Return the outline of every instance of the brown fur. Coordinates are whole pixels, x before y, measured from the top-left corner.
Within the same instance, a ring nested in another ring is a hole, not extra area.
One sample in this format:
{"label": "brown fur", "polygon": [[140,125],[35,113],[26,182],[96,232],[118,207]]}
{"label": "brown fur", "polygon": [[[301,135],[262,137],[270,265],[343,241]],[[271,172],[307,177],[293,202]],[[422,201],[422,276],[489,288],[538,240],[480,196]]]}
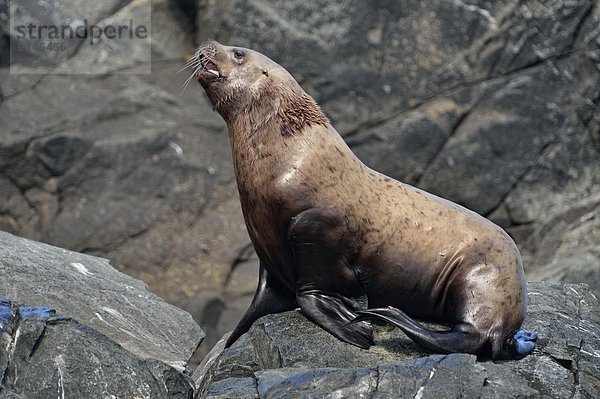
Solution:
{"label": "brown fur", "polygon": [[[232,344],[259,316],[300,306],[307,316],[338,338],[362,347],[370,346],[370,327],[363,323],[349,324],[368,306],[393,306],[400,309],[392,315],[409,336],[435,350],[462,351],[480,354],[487,347],[495,358],[514,356],[512,337],[525,318],[527,297],[524,274],[518,249],[505,232],[484,218],[460,206],[375,172],[360,162],[329,123],[314,100],[306,94],[289,73],[262,54],[247,49],[241,59],[234,56],[238,49],[209,42],[210,54],[220,73],[218,78],[204,70],[198,71],[198,78],[214,106],[228,125],[241,204],[248,232],[261,263],[261,280],[252,304],[227,343]],[[455,327],[447,334],[436,335],[414,326],[407,316],[449,323]]]}
{"label": "brown fur", "polygon": [[[328,121],[314,100],[304,92],[300,93],[293,92],[288,95],[283,97],[277,112],[278,123],[281,127],[281,134],[285,136],[298,134],[308,127],[315,125],[327,126]],[[282,94],[269,92],[271,98]]]}

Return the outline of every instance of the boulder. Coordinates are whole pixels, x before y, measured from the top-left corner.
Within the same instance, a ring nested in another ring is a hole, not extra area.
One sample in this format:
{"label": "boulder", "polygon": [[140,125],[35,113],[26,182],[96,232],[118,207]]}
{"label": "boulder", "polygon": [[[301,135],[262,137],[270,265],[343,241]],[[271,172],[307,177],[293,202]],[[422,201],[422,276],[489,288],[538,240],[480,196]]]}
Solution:
{"label": "boulder", "polygon": [[132,397],[189,398],[194,393],[189,374],[188,361],[205,335],[188,313],[168,304],[148,290],[145,284],[112,268],[107,260],[20,238],[0,231],[0,357],[0,397],[46,398],[57,394],[61,397]]}
{"label": "boulder", "polygon": [[532,282],[529,286],[530,305],[524,328],[539,333],[536,348],[532,354],[519,361],[477,361],[476,356],[465,354],[429,354],[396,329],[380,327],[376,330],[374,348],[364,350],[342,342],[310,322],[298,311],[266,316],[256,321],[249,331],[228,349],[223,349],[225,336],[194,374],[199,398],[328,397],[415,397],[419,398],[490,397],[512,398],[563,397],[592,398],[600,396],[600,338],[597,333],[600,328],[600,303],[587,286],[560,283]]}

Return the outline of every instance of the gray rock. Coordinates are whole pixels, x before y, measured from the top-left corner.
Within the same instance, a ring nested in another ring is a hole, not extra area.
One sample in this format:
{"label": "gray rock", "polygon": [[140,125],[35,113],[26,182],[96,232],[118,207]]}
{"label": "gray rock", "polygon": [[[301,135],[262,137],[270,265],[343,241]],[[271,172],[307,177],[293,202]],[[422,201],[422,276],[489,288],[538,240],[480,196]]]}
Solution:
{"label": "gray rock", "polygon": [[587,286],[539,282],[529,284],[529,314],[523,328],[539,332],[540,336],[533,354],[519,361],[491,362],[479,362],[474,356],[465,354],[429,355],[397,330],[378,328],[375,335],[376,345],[369,350],[363,350],[341,342],[306,319],[297,311],[263,317],[254,324],[250,331],[230,348],[224,349],[222,340],[202,366],[194,375],[199,397],[307,397],[400,397],[439,398],[470,397],[501,398],[571,397],[592,398],[600,395],[600,338],[597,333],[600,326],[600,305]]}
{"label": "gray rock", "polygon": [[[430,72],[442,69],[446,63],[492,28],[488,19],[476,13],[466,11],[447,1],[437,1],[425,4],[417,1],[381,4],[356,1],[317,1],[313,2],[259,1],[253,2],[231,1],[219,3],[202,2],[198,14],[199,38],[216,35],[216,39],[254,48],[270,56],[286,68],[317,98],[336,127],[343,133],[361,126],[389,119],[390,115],[407,108],[410,103],[424,99],[456,82],[447,82],[442,86],[430,77]],[[441,37],[431,23],[438,18],[444,33]],[[418,36],[418,45],[411,45],[411,39]]]}
{"label": "gray rock", "polygon": [[[181,98],[180,89],[185,77],[179,74],[180,84],[173,88],[172,77],[182,63],[176,62],[167,67],[161,66],[162,76],[168,79],[173,95],[161,89],[158,77],[146,76],[153,84],[131,75],[112,75],[99,80],[69,76],[46,76],[33,88],[19,92],[2,102],[0,144],[0,229],[74,250],[109,258],[116,267],[146,281],[154,291],[173,303],[184,305],[201,322],[206,304],[222,297],[221,286],[227,277],[234,259],[231,250],[248,244],[232,177],[229,145],[221,127],[215,128],[216,115],[208,108],[198,113],[198,103],[204,101],[199,92],[186,91],[186,98]],[[41,112],[25,113],[19,111],[39,102],[45,104]],[[192,117],[182,117],[182,110],[187,108]],[[214,233],[227,230],[236,234]],[[217,338],[227,330],[219,330]]]}
{"label": "gray rock", "polygon": [[538,263],[530,262],[527,271],[529,278],[536,280],[559,281],[575,282],[586,281],[596,296],[600,296],[600,248],[598,244],[600,240],[600,195],[596,195],[591,198],[573,204],[565,211],[556,215],[543,223],[539,223],[524,242],[523,248],[528,258],[534,252]]}
{"label": "gray rock", "polygon": [[[193,50],[193,18],[187,18],[182,7],[174,0],[145,0],[132,3],[115,0],[100,3],[88,1],[78,1],[65,0],[51,6],[43,2],[28,1],[10,4],[10,14],[5,0],[0,2],[0,18],[8,20],[8,16],[12,17],[11,22],[16,25],[52,26],[61,27],[68,24],[72,29],[89,29],[93,24],[105,30],[107,26],[128,26],[131,21],[134,28],[144,28],[147,33],[147,40],[137,39],[131,40],[126,29],[123,40],[102,38],[94,40],[91,46],[91,37],[80,38],[76,37],[55,42],[64,46],[60,51],[22,50],[13,52],[12,66],[14,71],[29,73],[44,71],[63,74],[84,73],[104,74],[113,72],[122,73],[150,73],[152,59],[157,60],[179,57]],[[9,24],[4,22],[0,31],[7,37],[16,33],[8,30]],[[12,39],[21,44],[24,40],[16,35]]]}
{"label": "gray rock", "polygon": [[152,0],[152,54],[153,58],[166,59],[176,59],[181,57],[186,54],[192,54],[195,48],[194,43],[195,15],[194,0]]}
{"label": "gray rock", "polygon": [[[516,183],[534,164],[545,148],[556,140],[564,126],[565,114],[556,104],[565,93],[567,86],[560,83],[561,77],[556,75],[552,66],[538,68],[531,72],[489,83],[473,103],[466,106],[469,110],[455,126],[441,152],[429,164],[418,184],[426,190],[439,193],[482,214],[489,214]],[[465,184],[455,184],[460,175]],[[471,174],[474,169],[480,171],[475,175]],[[540,101],[534,98],[545,98]]]}
{"label": "gray rock", "polygon": [[[98,4],[91,1],[64,1],[50,12],[59,23],[74,15],[86,15],[89,21],[104,24],[133,19],[138,22],[145,17],[144,12],[152,5],[152,45],[153,75],[132,75],[148,49],[128,46],[126,42],[102,42],[92,49],[86,45],[64,51],[55,62],[65,72],[90,67],[104,76],[8,74],[8,51],[8,1],[0,0],[1,47],[0,85],[0,230],[110,259],[115,266],[147,282],[153,291],[193,312],[197,321],[206,319],[205,311],[214,300],[222,301],[225,281],[232,267],[232,253],[248,244],[233,179],[230,149],[224,129],[218,116],[212,112],[199,90],[182,91],[185,73],[177,73],[194,49],[194,16],[185,14],[195,9],[192,1],[152,0]],[[22,9],[24,18],[37,22],[44,11],[42,6],[29,9],[25,3],[12,3],[14,7]],[[215,341],[225,331],[219,329]],[[232,317],[239,318],[240,309]]]}
{"label": "gray rock", "polygon": [[[8,313],[11,319],[7,329],[0,329],[0,342],[6,343],[0,350],[0,374],[3,378],[0,387],[0,398],[21,397],[25,398],[74,397],[81,398],[114,397],[190,398],[194,392],[188,377],[179,370],[151,357],[143,358],[125,349],[116,342],[96,330],[69,318],[55,315],[51,308],[17,306],[4,300],[0,305],[0,312]],[[152,337],[147,335],[149,342]]]}
{"label": "gray rock", "polygon": [[[110,342],[128,352],[127,356],[160,363],[180,372],[185,370],[187,362],[204,336],[203,332],[187,313],[165,302],[157,296],[149,292],[145,284],[113,269],[107,260],[78,253],[17,237],[0,231],[0,296],[19,304],[35,306],[50,306],[60,315],[68,317],[74,321],[66,324],[60,322],[54,330],[59,338],[63,329],[75,332],[81,329],[91,332],[87,339],[91,341],[98,336],[104,336],[103,342]],[[58,340],[55,345],[64,345]],[[111,358],[101,358],[105,362]]]}
{"label": "gray rock", "polygon": [[207,398],[218,399],[228,399],[232,398],[245,399],[251,399],[258,398],[257,388],[255,379],[251,378],[230,378],[228,379],[222,380],[215,383],[208,392],[206,396]]}
{"label": "gray rock", "polygon": [[297,369],[281,369],[261,371],[256,373],[258,381],[258,398],[273,397],[297,396],[332,397],[365,397],[371,393],[377,379],[376,373],[372,370],[366,369],[325,369],[312,370],[303,372]]}
{"label": "gray rock", "polygon": [[466,110],[453,99],[442,99],[407,112],[398,117],[384,123],[367,131],[354,134],[346,139],[348,143],[359,158],[375,169],[385,174],[410,184],[416,184],[422,176],[430,163],[438,154],[454,130],[466,115]]}
{"label": "gray rock", "polygon": [[101,29],[106,29],[110,26],[128,26],[132,23],[132,31],[142,27],[145,33],[141,34],[141,38],[137,36],[130,37],[126,35],[124,39],[110,39],[104,36],[94,40],[87,39],[77,47],[76,54],[59,63],[52,72],[61,74],[84,73],[104,74],[124,71],[143,74],[151,73],[151,64],[153,52],[152,39],[154,35],[152,31],[152,13],[151,0],[138,1],[119,4],[119,9],[114,11],[103,20],[93,22]]}

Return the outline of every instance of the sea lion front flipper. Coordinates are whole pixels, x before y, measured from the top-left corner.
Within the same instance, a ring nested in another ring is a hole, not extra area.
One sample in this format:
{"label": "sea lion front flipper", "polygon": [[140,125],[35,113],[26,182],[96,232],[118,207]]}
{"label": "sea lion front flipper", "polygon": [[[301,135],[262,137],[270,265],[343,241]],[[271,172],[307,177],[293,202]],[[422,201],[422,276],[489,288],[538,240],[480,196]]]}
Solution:
{"label": "sea lion front flipper", "polygon": [[347,254],[351,247],[345,240],[348,235],[345,219],[339,216],[336,210],[329,208],[314,208],[302,212],[291,220],[288,237],[293,255],[294,266],[296,275],[296,301],[308,318],[339,339],[362,348],[368,348],[373,344],[371,326],[367,323],[350,324],[358,315],[355,311],[367,308],[367,297],[357,278],[358,265],[351,265],[351,256]]}
{"label": "sea lion front flipper", "polygon": [[279,286],[280,285],[269,276],[267,271],[261,261],[260,266],[258,286],[253,299],[249,307],[228,339],[225,346],[226,349],[233,344],[241,335],[248,331],[254,321],[263,316],[274,313],[279,313],[297,308],[293,294],[285,295],[285,289]]}

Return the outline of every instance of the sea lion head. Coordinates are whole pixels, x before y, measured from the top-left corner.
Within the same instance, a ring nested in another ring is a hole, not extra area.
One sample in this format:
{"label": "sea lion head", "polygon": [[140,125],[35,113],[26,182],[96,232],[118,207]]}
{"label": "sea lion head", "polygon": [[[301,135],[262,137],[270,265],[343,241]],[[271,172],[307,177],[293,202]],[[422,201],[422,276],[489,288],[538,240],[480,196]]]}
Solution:
{"label": "sea lion head", "polygon": [[234,46],[225,46],[213,40],[206,40],[195,53],[199,63],[199,67],[196,73],[198,80],[205,90],[215,110],[228,117],[237,112],[248,111],[256,100],[260,98],[265,86],[276,81],[289,81],[293,79],[282,67],[265,56],[253,50]]}
{"label": "sea lion head", "polygon": [[199,82],[205,90],[213,107],[228,123],[246,121],[255,128],[259,127],[267,123],[278,123],[282,135],[297,133],[306,125],[329,123],[315,101],[303,90],[292,76],[283,67],[257,51],[241,47],[223,45],[213,40],[207,40],[197,49],[194,59],[196,67],[195,74]]}

